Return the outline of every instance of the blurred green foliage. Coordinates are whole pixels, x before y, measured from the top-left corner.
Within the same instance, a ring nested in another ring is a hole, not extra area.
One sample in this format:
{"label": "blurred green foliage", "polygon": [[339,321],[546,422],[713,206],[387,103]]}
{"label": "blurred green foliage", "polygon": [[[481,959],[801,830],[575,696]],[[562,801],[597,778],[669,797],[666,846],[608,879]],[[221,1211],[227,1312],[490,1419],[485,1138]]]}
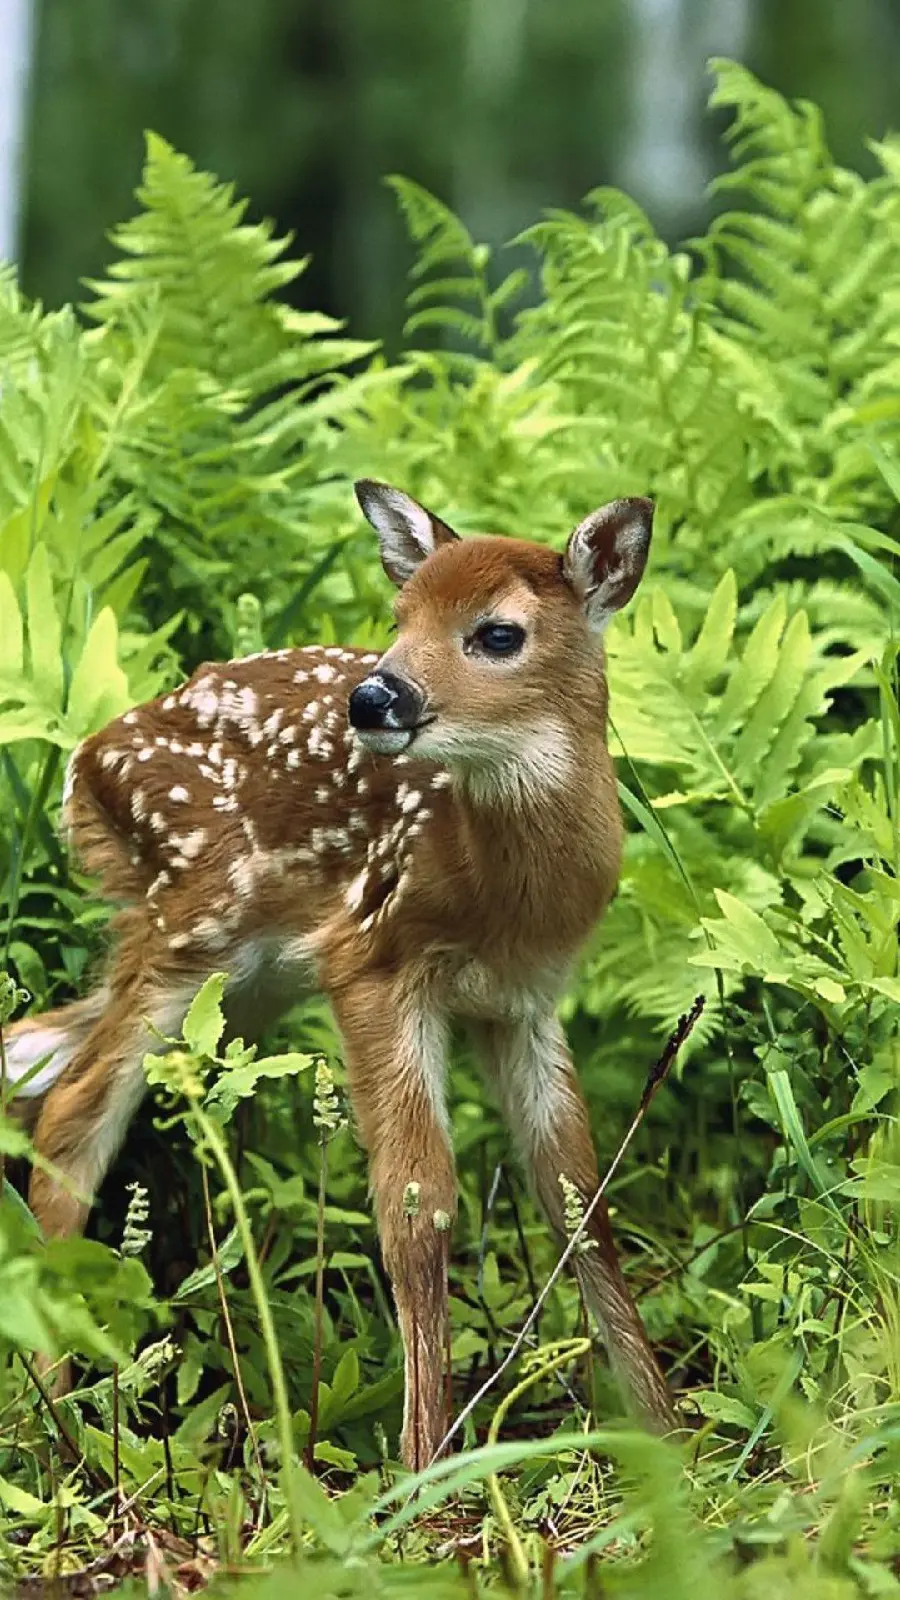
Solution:
{"label": "blurred green foliage", "polygon": [[[29,1214],[7,1189],[0,1217],[0,1556],[15,1576],[109,1560],[109,1522],[137,1537],[152,1587],[263,1568],[291,1552],[301,1565],[247,1581],[243,1593],[479,1595],[530,1569],[523,1594],[796,1600],[898,1593],[900,1087],[900,720],[897,709],[900,489],[900,146],[880,142],[870,180],[834,163],[815,107],[790,105],[731,62],[718,62],[714,102],[727,119],[734,163],[715,218],[689,252],[668,250],[633,200],[607,188],[542,219],[523,242],[537,268],[527,287],[420,185],[393,181],[416,248],[407,342],[396,363],[284,299],[297,270],[274,233],[158,136],[149,139],[138,214],[115,233],[116,261],[91,287],[85,314],[38,312],[6,276],[0,297],[0,771],[3,960],[40,1006],[77,988],[102,949],[105,916],[56,841],[61,759],[83,733],[213,654],[309,639],[384,642],[390,596],[348,482],[364,472],[400,483],[465,532],[487,527],[559,544],[588,508],[621,493],[651,493],[659,503],[653,557],[639,600],[609,630],[612,740],[631,830],[620,891],[565,1006],[603,1154],[611,1155],[674,1018],[699,988],[709,1003],[675,1080],[658,1097],[611,1195],[641,1307],[697,1429],[685,1447],[592,1428],[617,1406],[601,1362],[552,1377],[553,1351],[582,1326],[575,1286],[564,1279],[549,1297],[526,1386],[499,1443],[435,1467],[413,1503],[393,1461],[401,1383],[391,1311],[374,1254],[362,1156],[342,1129],[329,1152],[322,1388],[315,1477],[284,1466],[286,1432],[299,1453],[310,1433],[319,1160],[309,1060],[340,1052],[321,1004],[294,1013],[262,1061],[219,1050],[215,983],[202,994],[106,1187],[88,1240],[38,1250]],[[550,1240],[504,1167],[506,1142],[479,1078],[463,1056],[453,1086],[462,1205],[450,1269],[456,1397],[495,1364],[554,1261]],[[78,1353],[83,1380],[52,1412],[27,1365],[40,1347]],[[505,1555],[485,1478],[494,1471],[518,1540]],[[27,1134],[2,1120],[2,1156],[28,1162]],[[467,1448],[485,1438],[490,1402],[467,1429]],[[146,1188],[138,1217],[124,1182]]]}
{"label": "blurred green foliage", "polygon": [[207,169],[230,174],[258,210],[297,236],[313,257],[311,271],[290,293],[296,303],[351,317],[355,328],[396,346],[402,321],[402,279],[409,255],[381,179],[397,170],[442,196],[477,236],[495,247],[505,243],[548,205],[573,205],[596,182],[624,184],[653,214],[669,242],[703,228],[709,216],[702,183],[721,167],[720,118],[704,118],[708,55],[737,55],[786,95],[802,95],[823,107],[839,160],[871,169],[862,141],[900,124],[900,18],[891,0],[819,0],[813,26],[808,0],[468,0],[317,3],[313,0],[218,0],[214,12],[200,0],[41,0],[27,145],[23,285],[51,306],[78,297],[77,280],[102,270],[105,233],[126,213],[140,166],[144,129],[153,128]]}

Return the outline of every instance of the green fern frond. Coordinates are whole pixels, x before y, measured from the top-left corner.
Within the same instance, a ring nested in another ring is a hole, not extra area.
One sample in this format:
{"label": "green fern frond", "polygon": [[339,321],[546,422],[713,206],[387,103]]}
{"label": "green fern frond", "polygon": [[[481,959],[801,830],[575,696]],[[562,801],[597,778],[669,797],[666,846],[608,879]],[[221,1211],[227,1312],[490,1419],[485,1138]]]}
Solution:
{"label": "green fern frond", "polygon": [[146,142],[146,163],[137,196],[143,208],[135,218],[116,229],[111,236],[122,257],[110,266],[107,279],[89,284],[96,297],[84,307],[88,315],[104,326],[117,326],[132,305],[156,301],[160,310],[160,329],[154,363],[156,373],[182,365],[193,365],[243,392],[258,393],[276,383],[287,345],[287,315],[273,296],[302,272],[306,262],[282,259],[291,241],[274,238],[271,225],[246,223],[247,202],[234,200],[233,186],[218,184],[156,134],[149,133]]}
{"label": "green fern frond", "polygon": [[498,315],[517,297],[528,278],[521,269],[507,275],[495,289],[489,285],[490,250],[486,245],[478,244],[454,213],[425,189],[411,180],[394,175],[386,180],[398,202],[409,233],[419,250],[409,274],[414,285],[406,298],[410,314],[403,330],[407,336],[429,328],[487,353],[499,354]]}

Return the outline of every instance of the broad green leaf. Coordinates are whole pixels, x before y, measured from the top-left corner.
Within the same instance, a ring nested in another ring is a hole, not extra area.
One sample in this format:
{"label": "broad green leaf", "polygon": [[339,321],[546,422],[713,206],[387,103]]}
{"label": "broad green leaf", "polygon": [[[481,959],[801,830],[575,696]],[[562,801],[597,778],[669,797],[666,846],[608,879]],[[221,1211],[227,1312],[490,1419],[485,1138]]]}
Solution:
{"label": "broad green leaf", "polygon": [[735,971],[747,966],[752,972],[764,974],[783,966],[783,955],[777,939],[762,917],[726,890],[716,889],[716,899],[723,914],[722,920],[706,918],[700,920],[713,940],[715,948],[713,953],[703,952],[690,958],[693,964],[716,966],[725,957]]}
{"label": "broad green leaf", "polygon": [[896,1072],[876,1062],[870,1062],[863,1065],[857,1073],[857,1087],[851,1107],[853,1113],[864,1114],[876,1108],[892,1090],[899,1086]]}
{"label": "broad green leaf", "polygon": [[342,1355],[331,1380],[331,1387],[333,1402],[336,1407],[343,1407],[357,1391],[360,1377],[358,1356],[355,1349],[350,1347]]}
{"label": "broad green leaf", "polygon": [[94,620],[72,678],[68,701],[66,721],[75,741],[103,726],[115,716],[128,708],[131,700],[126,676],[117,660],[118,632],[115,616],[111,609],[105,607]]}
{"label": "broad green leaf", "polygon": [[37,692],[49,707],[61,706],[63,686],[63,669],[61,649],[61,627],[55,599],[47,546],[40,542],[36,547],[29,564],[26,580],[28,611],[28,633],[31,679]]}
{"label": "broad green leaf", "polygon": [[[216,1262],[210,1261],[207,1265],[196,1269],[184,1279],[172,1297],[173,1302],[179,1302],[202,1293],[217,1283]],[[234,1226],[224,1240],[218,1245],[217,1252],[219,1272],[226,1277],[243,1258],[244,1251],[238,1228]]]}
{"label": "broad green leaf", "polygon": [[768,683],[763,686],[751,715],[736,744],[733,760],[736,774],[743,781],[755,777],[758,764],[771,748],[776,733],[790,711],[800,693],[811,657],[811,644],[808,620],[804,611],[798,611],[788,622]]}
{"label": "broad green leaf", "polygon": [[780,638],[786,622],[787,604],[784,594],[779,591],[754,627],[747,641],[740,660],[733,673],[717,714],[716,724],[721,733],[732,727],[752,709],[764,688],[769,684],[777,666]]}
{"label": "broad green leaf", "polygon": [[669,598],[664,589],[656,588],[652,595],[652,604],[654,628],[661,645],[670,654],[680,656],[683,648],[682,634],[676,613]]}
{"label": "broad green leaf", "polygon": [[732,645],[737,612],[737,585],[733,568],[728,568],[720,580],[709,602],[700,631],[683,664],[684,681],[693,691],[708,684],[724,671]]}
{"label": "broad green leaf", "polygon": [[334,1554],[344,1554],[350,1546],[354,1532],[344,1519],[338,1506],[326,1493],[318,1481],[296,1460],[286,1468],[289,1475],[289,1491],[305,1522],[323,1546]]}
{"label": "broad green leaf", "polygon": [[[702,1415],[717,1421],[747,1429],[753,1428],[758,1416],[746,1405],[734,1397],[724,1395],[715,1391],[701,1391],[695,1392],[694,1398]],[[753,1286],[746,1284],[744,1289],[751,1290]]]}
{"label": "broad green leaf", "polygon": [[241,1100],[253,1096],[261,1079],[274,1079],[290,1076],[296,1076],[310,1067],[314,1060],[313,1056],[295,1052],[286,1052],[282,1055],[262,1058],[230,1069],[225,1067],[209,1091],[206,1102],[207,1108],[226,1118],[231,1115]]}
{"label": "broad green leaf", "polygon": [[191,1004],[183,1024],[183,1036],[190,1049],[203,1056],[214,1056],[225,1028],[225,1019],[221,1004],[227,975],[215,972],[207,979]]}
{"label": "broad green leaf", "polygon": [[23,672],[23,629],[22,620],[14,588],[7,573],[0,569],[0,698],[3,698],[8,688],[14,686],[16,678]]}
{"label": "broad green leaf", "polygon": [[0,1477],[0,1506],[8,1513],[31,1520],[44,1520],[52,1510],[51,1506],[14,1484],[4,1477]]}

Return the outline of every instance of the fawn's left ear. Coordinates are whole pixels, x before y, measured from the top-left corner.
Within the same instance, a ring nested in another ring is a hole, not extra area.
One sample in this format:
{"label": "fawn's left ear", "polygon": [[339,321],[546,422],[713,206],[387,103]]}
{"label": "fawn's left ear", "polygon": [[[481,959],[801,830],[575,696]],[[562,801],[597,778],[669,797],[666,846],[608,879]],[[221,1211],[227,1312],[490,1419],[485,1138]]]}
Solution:
{"label": "fawn's left ear", "polygon": [[455,540],[459,537],[449,526],[403,491],[375,480],[363,479],[354,483],[355,492],[363,513],[378,534],[382,563],[387,574],[396,585],[402,586],[439,545]]}
{"label": "fawn's left ear", "polygon": [[646,564],[651,538],[654,507],[650,500],[642,498],[617,499],[593,512],[579,524],[570,536],[563,561],[564,575],[582,603],[589,626],[596,631],[601,632],[612,615],[629,601],[640,583]]}

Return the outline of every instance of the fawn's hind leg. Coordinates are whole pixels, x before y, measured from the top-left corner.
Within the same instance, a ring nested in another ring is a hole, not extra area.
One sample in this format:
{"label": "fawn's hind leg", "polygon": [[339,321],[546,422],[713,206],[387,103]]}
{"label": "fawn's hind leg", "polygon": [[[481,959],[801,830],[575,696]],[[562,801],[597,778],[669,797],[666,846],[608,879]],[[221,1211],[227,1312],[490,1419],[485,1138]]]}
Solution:
{"label": "fawn's hind leg", "polygon": [[[90,1030],[76,1043],[65,1071],[46,1093],[34,1127],[33,1142],[37,1154],[53,1167],[50,1172],[34,1165],[29,1186],[29,1205],[46,1238],[71,1236],[83,1230],[95,1195],[123,1139],[144,1094],[143,1056],[158,1045],[147,1024],[151,1021],[163,1034],[177,1033],[193,989],[166,989],[138,973],[124,971],[121,965],[111,978],[107,1005]],[[53,1394],[62,1396],[72,1387],[69,1359],[53,1364],[45,1353],[37,1353],[37,1370],[50,1381]]]}
{"label": "fawn's hind leg", "polygon": [[166,990],[139,972],[113,973],[107,1006],[73,1054],[65,1071],[46,1093],[34,1128],[33,1141],[37,1153],[61,1175],[34,1167],[29,1188],[29,1204],[46,1237],[66,1237],[83,1229],[95,1194],[122,1141],[144,1094],[143,1056],[157,1046],[148,1021],[165,1034],[177,1032],[193,989]]}

